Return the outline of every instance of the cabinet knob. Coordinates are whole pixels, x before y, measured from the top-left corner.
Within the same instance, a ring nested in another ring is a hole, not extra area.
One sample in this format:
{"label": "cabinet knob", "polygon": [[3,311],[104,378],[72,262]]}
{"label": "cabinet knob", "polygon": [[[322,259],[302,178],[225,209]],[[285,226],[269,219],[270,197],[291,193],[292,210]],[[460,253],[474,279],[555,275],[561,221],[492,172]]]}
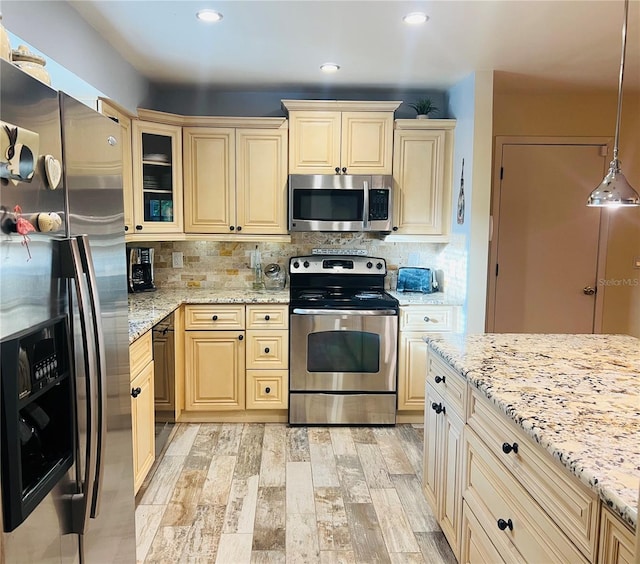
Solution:
{"label": "cabinet knob", "polygon": [[125,225],[124,228],[124,229],[126,233],[129,229],[129,227]]}
{"label": "cabinet knob", "polygon": [[138,398],[137,397],[141,392],[142,391],[140,387],[135,387],[137,388],[132,388],[131,392],[131,396],[134,398]]}
{"label": "cabinet knob", "polygon": [[441,403],[437,403],[433,402],[431,406],[434,411],[438,414],[442,413],[446,413],[445,405],[444,407]]}
{"label": "cabinet knob", "polygon": [[345,174],[347,173],[347,167],[343,167],[342,169],[342,173]]}
{"label": "cabinet knob", "polygon": [[240,226],[239,227],[238,225],[237,230],[239,233],[242,229],[242,227]]}
{"label": "cabinet knob", "polygon": [[136,230],[141,231],[143,228],[143,226],[141,225],[137,225],[135,226]]}
{"label": "cabinet knob", "polygon": [[340,174],[340,167],[336,167],[335,170],[336,174]]}
{"label": "cabinet knob", "polygon": [[243,335],[239,335],[238,338],[241,342],[244,338],[244,337]]}
{"label": "cabinet knob", "polygon": [[232,232],[233,230],[234,232],[235,228],[234,226],[230,226],[229,228]]}
{"label": "cabinet knob", "polygon": [[271,388],[270,387],[266,387],[265,389],[265,393],[269,394],[271,390]]}
{"label": "cabinet knob", "polygon": [[586,295],[592,295],[596,294],[596,288],[594,288],[590,286],[587,286],[583,288],[583,293]]}
{"label": "cabinet knob", "polygon": [[518,452],[518,444],[519,443],[515,442],[511,445],[511,444],[505,442],[504,444],[503,442],[502,449],[503,453],[508,454],[512,452],[512,451],[517,454]]}
{"label": "cabinet knob", "polygon": [[500,518],[497,521],[498,528],[503,531],[508,528],[511,531],[513,531],[513,523],[511,519],[508,519],[506,522],[505,520]]}
{"label": "cabinet knob", "polygon": [[271,320],[270,319],[270,316],[269,315],[265,315],[264,319],[267,321]]}
{"label": "cabinet knob", "polygon": [[446,377],[444,376],[435,376],[435,378],[434,378],[436,383],[446,383]]}
{"label": "cabinet knob", "polygon": [[212,318],[213,321],[217,321],[218,319],[218,315],[213,315]]}
{"label": "cabinet knob", "polygon": [[398,231],[398,227],[396,226],[395,226],[391,229],[394,231]]}
{"label": "cabinet knob", "polygon": [[430,321],[430,317],[428,316],[424,316],[424,322],[428,322]]}
{"label": "cabinet knob", "polygon": [[264,350],[265,354],[268,354],[270,351],[269,347],[266,347]]}

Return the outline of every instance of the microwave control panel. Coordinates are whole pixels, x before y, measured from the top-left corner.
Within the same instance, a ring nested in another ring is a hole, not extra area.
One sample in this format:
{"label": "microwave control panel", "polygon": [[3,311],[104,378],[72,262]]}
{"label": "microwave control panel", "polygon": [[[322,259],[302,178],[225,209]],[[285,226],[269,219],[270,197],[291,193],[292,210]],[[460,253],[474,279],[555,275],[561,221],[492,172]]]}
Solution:
{"label": "microwave control panel", "polygon": [[369,193],[369,221],[384,220],[389,219],[389,205],[390,191],[386,189],[372,189]]}

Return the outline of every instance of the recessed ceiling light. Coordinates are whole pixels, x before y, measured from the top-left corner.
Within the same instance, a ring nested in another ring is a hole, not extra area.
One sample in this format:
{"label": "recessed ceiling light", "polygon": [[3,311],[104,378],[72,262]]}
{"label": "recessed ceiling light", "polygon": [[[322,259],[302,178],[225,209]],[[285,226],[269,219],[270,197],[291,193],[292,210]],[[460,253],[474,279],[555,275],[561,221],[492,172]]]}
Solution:
{"label": "recessed ceiling light", "polygon": [[340,68],[340,66],[334,63],[325,63],[320,66],[320,68],[323,72],[330,73],[337,72]]}
{"label": "recessed ceiling light", "polygon": [[402,18],[405,23],[415,25],[413,24],[418,24],[425,23],[429,18],[425,13],[419,12],[414,12],[406,15]]}
{"label": "recessed ceiling light", "polygon": [[210,23],[217,22],[223,18],[222,14],[214,10],[210,9],[202,9],[197,12],[196,16],[199,20]]}

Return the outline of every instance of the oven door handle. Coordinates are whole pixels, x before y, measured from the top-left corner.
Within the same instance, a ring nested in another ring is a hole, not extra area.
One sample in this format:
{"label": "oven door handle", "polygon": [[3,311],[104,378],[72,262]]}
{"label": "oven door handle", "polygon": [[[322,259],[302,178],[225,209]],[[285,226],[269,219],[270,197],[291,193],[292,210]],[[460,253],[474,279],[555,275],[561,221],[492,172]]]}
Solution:
{"label": "oven door handle", "polygon": [[393,316],[397,315],[397,311],[393,309],[371,310],[347,309],[318,309],[294,308],[291,314],[306,315],[335,315],[364,316]]}

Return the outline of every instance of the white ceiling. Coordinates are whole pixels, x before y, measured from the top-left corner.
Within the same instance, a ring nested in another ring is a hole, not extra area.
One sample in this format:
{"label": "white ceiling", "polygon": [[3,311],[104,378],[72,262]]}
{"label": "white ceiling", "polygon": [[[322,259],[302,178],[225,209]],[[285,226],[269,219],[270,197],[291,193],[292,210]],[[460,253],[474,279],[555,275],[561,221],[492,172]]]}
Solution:
{"label": "white ceiling", "polygon": [[[568,0],[400,1],[300,0],[296,1],[246,0],[155,1],[151,0],[86,0],[70,2],[77,12],[147,79],[154,83],[207,84],[221,88],[281,88],[330,85],[338,87],[446,89],[476,70],[503,70],[514,85],[577,86],[615,88],[618,80],[623,12],[623,0]],[[640,0],[630,1],[625,87],[640,88]],[[223,13],[223,21],[207,25],[195,19],[195,11],[206,6]],[[430,20],[421,26],[409,26],[401,21],[403,14],[418,10],[428,13]],[[328,76],[320,72],[319,65],[329,60],[342,66],[339,72]]]}

